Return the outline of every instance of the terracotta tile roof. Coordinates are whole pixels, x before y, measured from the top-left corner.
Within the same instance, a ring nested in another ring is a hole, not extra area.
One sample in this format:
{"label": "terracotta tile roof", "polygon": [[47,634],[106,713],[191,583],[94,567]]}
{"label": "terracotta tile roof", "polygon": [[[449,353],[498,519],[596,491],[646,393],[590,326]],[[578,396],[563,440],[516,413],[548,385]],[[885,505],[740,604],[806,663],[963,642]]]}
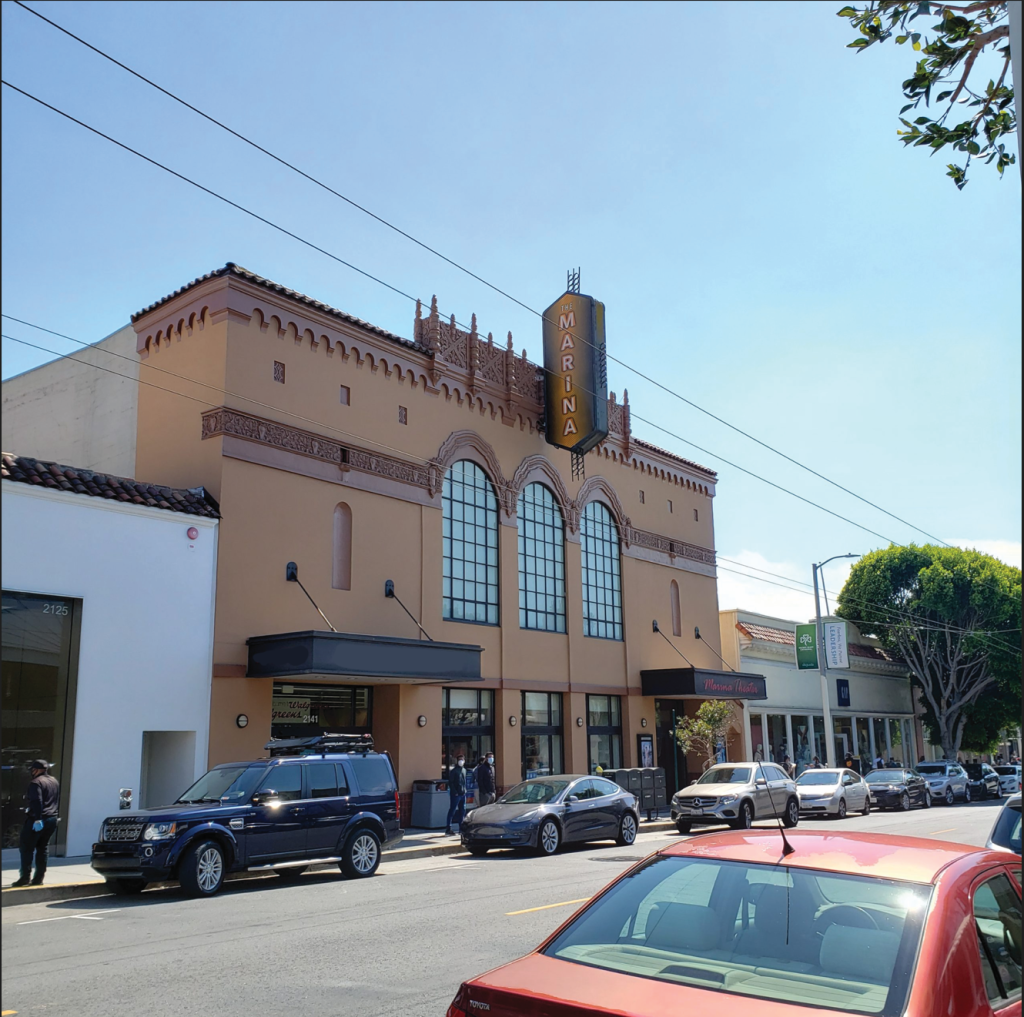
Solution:
{"label": "terracotta tile roof", "polygon": [[738,622],[736,628],[750,638],[787,645],[795,645],[795,632],[748,622]]}
{"label": "terracotta tile roof", "polygon": [[234,263],[229,262],[224,266],[209,272],[131,315],[132,323],[194,287],[211,279],[227,276],[234,276],[318,310],[330,316],[363,329],[409,348],[425,353],[430,353],[426,347],[401,337],[352,315],[260,276]]}
{"label": "terracotta tile roof", "polygon": [[0,473],[3,481],[12,481],[138,505],[209,518],[220,518],[218,503],[201,487],[192,489],[177,489],[67,466],[3,452]]}
{"label": "terracotta tile roof", "polygon": [[694,470],[713,478],[717,478],[717,472],[699,464],[653,444],[637,438],[631,437],[631,443],[660,455],[676,461]]}

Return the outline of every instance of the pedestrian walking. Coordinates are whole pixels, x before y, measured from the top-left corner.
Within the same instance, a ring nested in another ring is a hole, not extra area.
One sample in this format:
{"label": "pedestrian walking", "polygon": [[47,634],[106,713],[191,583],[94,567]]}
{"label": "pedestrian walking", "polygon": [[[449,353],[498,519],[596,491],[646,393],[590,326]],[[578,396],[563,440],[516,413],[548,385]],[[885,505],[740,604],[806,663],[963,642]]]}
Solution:
{"label": "pedestrian walking", "polygon": [[879,753],[876,758],[874,762],[874,769],[881,769],[885,768],[885,762],[883,757],[881,753]]}
{"label": "pedestrian walking", "polygon": [[445,834],[450,836],[453,832],[453,822],[457,825],[461,825],[465,812],[467,789],[467,774],[464,755],[460,753],[455,766],[449,768],[448,778],[450,801],[450,806],[447,817]]}
{"label": "pedestrian walking", "polygon": [[822,769],[823,767],[818,757],[814,755],[810,768],[813,769]]}
{"label": "pedestrian walking", "polygon": [[[49,764],[44,760],[38,759],[30,762],[31,778],[25,797],[25,817],[20,835],[20,877],[11,886],[42,885],[47,867],[49,842],[56,830],[58,818],[59,782],[48,774]],[[35,873],[32,877],[33,855],[35,862]]]}
{"label": "pedestrian walking", "polygon": [[782,765],[784,770],[791,779],[795,777],[795,772],[796,768],[787,754],[783,758]]}
{"label": "pedestrian walking", "polygon": [[494,803],[496,799],[496,783],[493,753],[488,753],[486,757],[482,759],[475,770],[478,796],[478,806],[486,806]]}

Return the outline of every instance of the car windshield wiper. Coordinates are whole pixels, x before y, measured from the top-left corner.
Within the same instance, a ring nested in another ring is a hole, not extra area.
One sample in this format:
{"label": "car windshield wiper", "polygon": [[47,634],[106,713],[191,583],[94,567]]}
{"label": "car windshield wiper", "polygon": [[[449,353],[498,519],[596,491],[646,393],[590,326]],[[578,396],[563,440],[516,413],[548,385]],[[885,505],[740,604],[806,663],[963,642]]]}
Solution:
{"label": "car windshield wiper", "polygon": [[215,797],[211,796],[205,796],[195,801],[200,802],[214,802],[219,804],[221,802],[221,798],[219,796]]}

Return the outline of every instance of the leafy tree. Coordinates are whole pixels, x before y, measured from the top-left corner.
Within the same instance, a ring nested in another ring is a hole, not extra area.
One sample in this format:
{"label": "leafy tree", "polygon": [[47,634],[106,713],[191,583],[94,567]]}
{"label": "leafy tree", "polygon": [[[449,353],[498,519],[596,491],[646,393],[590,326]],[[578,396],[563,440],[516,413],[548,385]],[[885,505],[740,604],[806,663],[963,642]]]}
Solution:
{"label": "leafy tree", "polygon": [[693,718],[685,717],[679,720],[676,729],[676,738],[683,752],[688,753],[692,751],[703,754],[707,759],[702,768],[706,769],[715,763],[718,743],[725,741],[727,731],[733,715],[733,708],[730,702],[723,700],[706,700],[701,705]]}
{"label": "leafy tree", "polygon": [[[1000,176],[1016,159],[998,139],[1016,130],[1013,89],[1005,83],[1010,61],[1008,11],[1006,2],[960,4],[872,0],[863,7],[844,6],[837,14],[850,19],[852,27],[861,35],[847,46],[861,52],[870,46],[893,38],[897,46],[910,42],[914,51],[921,54],[913,73],[902,85],[905,97],[911,101],[900,110],[900,120],[905,129],[896,131],[904,146],[928,146],[933,154],[947,145],[968,156],[964,165],[947,164],[948,174],[960,190],[965,186],[972,158],[995,164]],[[989,78],[986,86],[975,91],[968,83],[978,57],[991,45],[1004,60],[997,82]],[[949,103],[938,120],[921,114],[912,123],[903,117],[923,101],[929,107],[933,91],[945,84],[953,86],[934,95],[936,103]],[[963,104],[974,111],[969,118],[950,127],[945,124],[955,106]],[[916,18],[938,16],[939,22],[931,27],[933,39],[913,27]]]}
{"label": "leafy tree", "polygon": [[905,660],[921,693],[932,741],[940,743],[946,757],[954,760],[961,748],[991,741],[984,732],[1006,726],[1019,715],[1021,690],[1020,666],[1021,571],[977,551],[931,545],[894,546],[868,554],[854,566],[839,596],[838,615],[855,623],[862,632],[877,636],[884,646]]}

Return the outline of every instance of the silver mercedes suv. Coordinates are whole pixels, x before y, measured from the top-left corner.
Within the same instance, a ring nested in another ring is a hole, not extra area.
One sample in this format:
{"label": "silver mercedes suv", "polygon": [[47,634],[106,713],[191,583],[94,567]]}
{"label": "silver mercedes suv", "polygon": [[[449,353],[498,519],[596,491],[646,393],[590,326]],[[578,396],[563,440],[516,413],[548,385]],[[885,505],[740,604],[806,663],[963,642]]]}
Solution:
{"label": "silver mercedes suv", "polygon": [[680,833],[689,833],[693,825],[726,823],[737,829],[748,829],[755,820],[781,818],[786,827],[795,827],[799,820],[800,808],[795,782],[775,763],[742,762],[713,765],[698,779],[674,795],[671,804],[671,817]]}
{"label": "silver mercedes suv", "polygon": [[947,805],[952,805],[958,797],[969,803],[972,799],[967,774],[958,763],[941,760],[933,762],[920,762],[916,768],[918,773],[926,779],[933,800],[943,801]]}

